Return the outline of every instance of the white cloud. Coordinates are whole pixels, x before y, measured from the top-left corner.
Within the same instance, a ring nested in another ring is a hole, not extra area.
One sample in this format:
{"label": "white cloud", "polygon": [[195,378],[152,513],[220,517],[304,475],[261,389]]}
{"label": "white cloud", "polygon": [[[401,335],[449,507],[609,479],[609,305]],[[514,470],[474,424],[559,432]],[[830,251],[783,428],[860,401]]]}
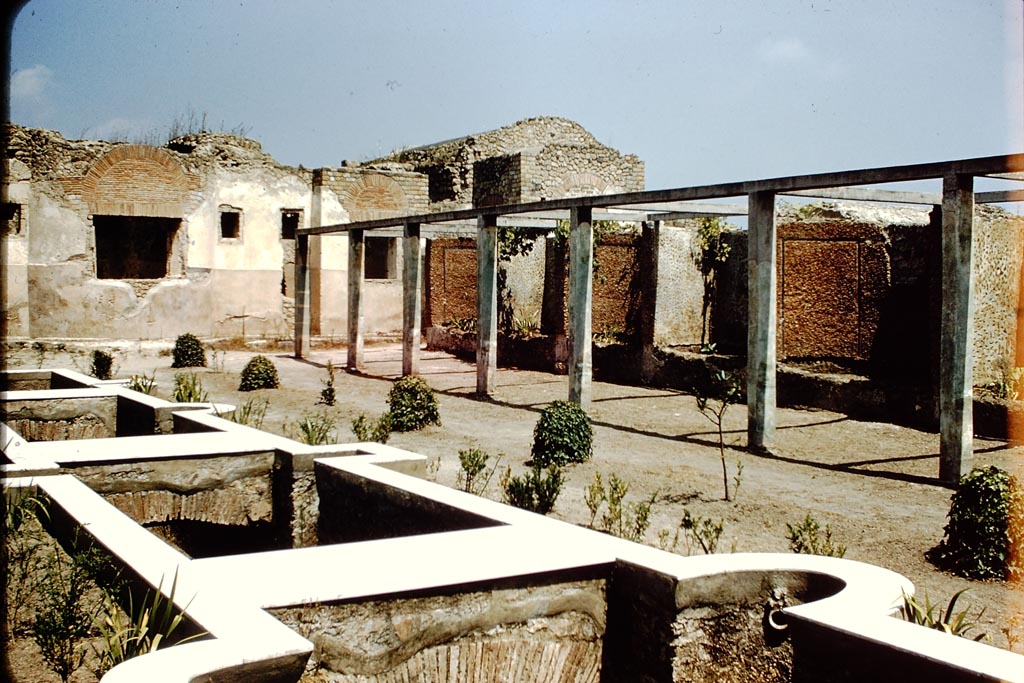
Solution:
{"label": "white cloud", "polygon": [[116,117],[89,127],[82,132],[82,137],[86,139],[95,139],[113,141],[150,142],[149,138],[156,135],[154,128],[150,122],[120,117]]}
{"label": "white cloud", "polygon": [[793,64],[811,59],[812,53],[801,40],[793,38],[764,41],[759,48],[759,55],[763,61],[774,63]]}
{"label": "white cloud", "polygon": [[10,90],[12,102],[31,104],[37,104],[45,101],[49,84],[53,81],[53,71],[44,65],[34,65],[36,66],[16,70],[11,77]]}

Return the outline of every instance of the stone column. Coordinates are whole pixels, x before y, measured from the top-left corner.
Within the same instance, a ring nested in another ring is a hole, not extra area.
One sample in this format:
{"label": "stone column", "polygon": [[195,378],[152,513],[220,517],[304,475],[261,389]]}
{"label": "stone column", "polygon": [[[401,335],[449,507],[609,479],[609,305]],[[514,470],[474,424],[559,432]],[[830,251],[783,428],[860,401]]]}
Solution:
{"label": "stone column", "polygon": [[569,400],[578,404],[586,410],[590,408],[592,380],[592,306],[593,250],[592,210],[588,207],[574,207],[570,212],[569,279],[569,300],[568,304],[569,330]]}
{"label": "stone column", "polygon": [[748,198],[748,344],[747,373],[748,447],[755,449],[769,450],[774,440],[776,423],[776,343],[777,325],[776,292],[777,283],[776,254],[775,193],[766,191],[751,193]]}
{"label": "stone column", "polygon": [[497,280],[498,256],[497,215],[479,216],[477,234],[477,375],[476,392],[481,395],[489,395],[494,391],[497,367]]}
{"label": "stone column", "polygon": [[359,229],[348,232],[348,318],[347,322],[348,330],[347,369],[352,372],[360,371],[363,360],[364,338],[364,306],[363,289],[364,281],[365,241],[364,230]]}
{"label": "stone column", "polygon": [[644,221],[642,227],[640,266],[641,296],[640,335],[640,364],[641,380],[646,383],[652,380],[657,370],[657,361],[654,354],[655,344],[654,340],[657,315],[658,255],[661,225],[659,221]]}
{"label": "stone column", "polygon": [[298,358],[308,357],[310,352],[310,274],[308,265],[309,259],[309,236],[301,234],[296,236],[295,253],[295,274],[294,335],[294,356]]}
{"label": "stone column", "polygon": [[973,408],[972,395],[973,373],[973,300],[972,245],[974,204],[973,176],[949,175],[943,179],[941,258],[940,372],[939,389],[940,425],[940,480],[953,484],[971,469],[973,457]]}
{"label": "stone column", "polygon": [[417,375],[419,370],[423,284],[422,280],[423,248],[420,227],[418,223],[409,223],[404,226],[403,251],[404,260],[403,279],[403,345],[402,372],[403,376]]}

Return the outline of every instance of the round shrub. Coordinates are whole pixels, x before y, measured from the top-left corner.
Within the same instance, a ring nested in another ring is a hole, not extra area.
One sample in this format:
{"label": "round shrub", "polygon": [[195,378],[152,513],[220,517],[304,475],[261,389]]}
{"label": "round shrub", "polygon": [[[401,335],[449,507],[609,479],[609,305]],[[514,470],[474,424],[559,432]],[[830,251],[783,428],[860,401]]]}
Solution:
{"label": "round shrub", "polygon": [[418,430],[430,424],[440,425],[438,406],[433,390],[421,377],[407,376],[396,381],[389,392],[387,400],[393,431],[405,432]]}
{"label": "round shrub", "polygon": [[240,391],[249,391],[266,388],[275,388],[279,386],[278,374],[276,368],[270,360],[261,354],[250,359],[241,372]]}
{"label": "round shrub", "polygon": [[567,401],[555,401],[542,411],[534,430],[534,439],[531,453],[535,466],[544,467],[551,465],[563,466],[567,464],[585,462],[591,458],[593,434],[590,420],[586,413],[578,404]]}
{"label": "round shrub", "polygon": [[172,368],[197,367],[206,367],[207,364],[205,355],[205,351],[199,339],[194,335],[190,333],[186,333],[177,337],[175,343],[173,350]]}
{"label": "round shrub", "polygon": [[1024,492],[1008,473],[994,466],[975,469],[962,477],[952,497],[944,539],[933,551],[932,557],[938,565],[963,577],[975,579],[1003,579],[1024,570]]}

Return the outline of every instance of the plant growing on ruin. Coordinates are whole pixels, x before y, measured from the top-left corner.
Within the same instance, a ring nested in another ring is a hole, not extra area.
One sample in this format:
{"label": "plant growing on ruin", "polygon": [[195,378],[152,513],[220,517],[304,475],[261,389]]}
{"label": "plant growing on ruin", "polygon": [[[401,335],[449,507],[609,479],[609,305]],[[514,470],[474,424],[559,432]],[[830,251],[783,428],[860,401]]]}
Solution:
{"label": "plant growing on ruin", "polygon": [[144,374],[140,375],[132,375],[129,379],[126,385],[127,389],[150,395],[152,395],[156,387],[155,371],[153,374],[149,375]]}
{"label": "plant growing on ruin", "polygon": [[32,603],[31,595],[38,577],[45,567],[47,561],[46,550],[46,537],[39,520],[48,516],[48,510],[44,498],[35,493],[27,493],[24,489],[12,488],[7,493],[2,531],[5,564],[3,574],[7,608],[5,613],[9,633],[16,633],[22,622],[22,614]]}
{"label": "plant growing on ruin", "polygon": [[790,543],[791,552],[797,553],[836,557],[844,557],[847,547],[832,543],[832,531],[829,524],[822,529],[818,521],[808,513],[803,521],[795,525],[787,523],[787,537]]}
{"label": "plant growing on ruin", "polygon": [[385,412],[375,421],[371,421],[365,414],[361,414],[351,422],[351,429],[357,440],[361,442],[374,442],[386,444],[390,437],[392,429],[391,413]]}
{"label": "plant growing on ruin", "polygon": [[456,486],[466,492],[481,496],[486,489],[502,457],[498,456],[493,465],[488,468],[487,463],[491,456],[486,452],[480,449],[473,448],[459,450],[460,469],[456,479]]}
{"label": "plant growing on ruin", "polygon": [[206,359],[204,347],[198,338],[194,335],[190,333],[184,333],[176,338],[175,344],[173,350],[172,368],[197,367],[206,367]]}
{"label": "plant growing on ruin", "polygon": [[334,419],[325,413],[305,414],[295,425],[291,437],[309,445],[317,445],[332,444],[337,442]]}
{"label": "plant growing on ruin", "polygon": [[256,355],[248,361],[241,373],[239,391],[251,391],[260,389],[275,388],[279,387],[279,382],[277,370],[271,360],[262,355]]}
{"label": "plant growing on ruin", "polygon": [[522,477],[512,475],[510,467],[506,469],[501,478],[501,484],[504,502],[519,508],[545,515],[552,511],[564,483],[564,477],[560,469],[554,465],[548,466],[546,470],[536,465]]}
{"label": "plant growing on ruin", "polygon": [[432,388],[421,377],[407,376],[396,381],[391,387],[387,399],[393,430],[401,432],[416,431],[428,425],[441,425],[438,409],[438,404]]}
{"label": "plant growing on ruin", "polygon": [[578,404],[567,401],[554,401],[543,410],[539,419],[534,428],[531,455],[536,466],[543,467],[550,465],[563,466],[570,463],[580,463],[589,460],[592,454],[593,431],[590,420],[586,413]]}
{"label": "plant growing on ruin", "polygon": [[257,429],[261,429],[269,406],[269,400],[262,398],[250,398],[243,403],[235,408],[228,418],[233,422],[251,427]]}
{"label": "plant growing on ruin", "polygon": [[961,478],[957,490],[953,493],[943,540],[929,555],[940,566],[961,576],[974,579],[1002,579],[1014,577],[1024,571],[1024,492],[1016,480],[1006,472],[994,466],[975,469]]}
{"label": "plant growing on ruin", "polygon": [[46,564],[43,576],[37,587],[39,601],[33,628],[33,637],[47,665],[66,683],[72,674],[83,665],[87,652],[85,639],[90,633],[99,606],[89,599],[88,590],[93,586],[91,578],[100,562],[97,551],[92,549],[76,553],[68,559],[60,550],[55,551]]}
{"label": "plant growing on ruin", "polygon": [[954,611],[958,600],[969,588],[964,588],[954,594],[948,602],[944,611],[939,603],[933,604],[926,591],[924,604],[920,603],[915,596],[903,593],[900,615],[905,621],[953,635],[980,641],[989,639],[987,633],[981,632],[971,638],[970,632],[976,630],[985,611],[983,607],[973,618],[970,614],[970,606],[958,612]]}
{"label": "plant growing on ruin", "polygon": [[719,272],[728,259],[731,247],[723,238],[723,234],[730,225],[720,216],[698,218],[697,245],[700,251],[699,263],[703,281],[701,345],[703,349],[710,349],[710,313],[716,297]]}
{"label": "plant growing on ruin", "polygon": [[89,374],[94,377],[100,380],[110,380],[114,371],[114,359],[113,355],[100,349],[95,349],[91,355],[91,362]]}
{"label": "plant growing on ruin", "polygon": [[336,391],[334,385],[334,367],[332,361],[328,360],[325,367],[326,379],[321,380],[324,386],[320,393],[319,403],[329,406],[334,406],[336,401]]}
{"label": "plant growing on ruin", "polygon": [[[736,374],[718,370],[712,378],[712,388],[708,395],[698,391],[695,397],[698,411],[716,427],[723,479],[724,497],[726,501],[730,501],[729,479],[725,453],[724,432],[724,419],[730,405],[739,402],[741,392],[740,379]],[[742,471],[738,462],[738,472]]]}
{"label": "plant growing on ruin", "polygon": [[201,379],[193,372],[187,373],[179,373],[175,374],[175,383],[173,397],[173,401],[178,403],[201,402],[208,402],[208,394],[204,387]]}
{"label": "plant growing on ruin", "polygon": [[988,386],[992,393],[996,398],[1008,400],[1021,400],[1024,396],[1024,367],[1017,367],[1010,370],[1004,370],[1001,375],[1000,379]]}
{"label": "plant growing on ruin", "polygon": [[[96,623],[103,645],[98,652],[100,674],[129,659],[156,651],[169,642],[184,621],[187,605],[180,612],[174,602],[177,586],[177,570],[170,588],[169,595],[165,597],[162,592],[163,579],[155,590],[148,590],[140,604],[135,604],[130,591],[126,591],[128,603],[126,610],[121,610],[111,590],[104,591],[102,608]],[[199,638],[206,634],[197,634],[175,641],[181,643]]]}
{"label": "plant growing on ruin", "polygon": [[678,528],[683,532],[684,542],[688,555],[692,555],[694,550],[699,547],[705,555],[715,553],[724,529],[724,519],[720,519],[716,522],[711,518],[698,515],[692,515],[688,509],[684,508],[684,514]]}
{"label": "plant growing on ruin", "polygon": [[540,322],[537,316],[523,315],[525,316],[513,316],[512,323],[512,336],[522,339],[530,339],[540,335]]}
{"label": "plant growing on ruin", "polygon": [[609,476],[606,489],[599,471],[595,473],[592,483],[585,488],[585,501],[591,513],[590,525],[592,529],[602,505],[607,504],[606,512],[601,517],[600,530],[631,541],[642,542],[650,523],[650,511],[657,496],[655,492],[649,499],[638,502],[624,503],[630,485],[627,481],[620,479],[614,472]]}

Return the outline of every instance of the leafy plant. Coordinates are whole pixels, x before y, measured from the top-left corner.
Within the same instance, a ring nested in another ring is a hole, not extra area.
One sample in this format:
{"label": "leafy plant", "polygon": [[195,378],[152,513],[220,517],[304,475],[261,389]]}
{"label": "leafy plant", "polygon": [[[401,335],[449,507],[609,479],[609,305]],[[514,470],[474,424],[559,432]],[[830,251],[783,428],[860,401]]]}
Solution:
{"label": "leafy plant", "polygon": [[184,333],[176,338],[175,344],[173,350],[172,368],[197,367],[206,367],[206,360],[204,347],[198,338],[194,335],[190,333]]}
{"label": "leafy plant", "polygon": [[45,363],[46,356],[48,351],[47,345],[43,342],[39,341],[35,341],[31,343],[31,348],[36,356],[37,368],[41,369]]}
{"label": "leafy plant", "polygon": [[561,491],[564,481],[564,477],[560,469],[554,465],[549,465],[546,470],[536,465],[522,477],[511,475],[511,468],[507,468],[501,478],[501,484],[504,496],[504,502],[525,510],[546,515],[552,510]]}
{"label": "leafy plant", "polygon": [[[181,612],[176,608],[174,600],[177,587],[177,573],[176,571],[167,597],[162,594],[163,579],[155,590],[148,591],[140,604],[136,605],[129,591],[127,611],[122,611],[110,591],[105,591],[101,613],[96,622],[104,647],[100,652],[100,674],[129,659],[158,650],[170,640],[183,622],[188,605]],[[176,641],[180,643],[200,638],[203,634],[196,634]]]}
{"label": "leafy plant", "polygon": [[94,377],[101,380],[107,380],[111,379],[113,372],[114,359],[113,355],[100,349],[95,349],[91,355],[91,362],[89,374]]}
{"label": "leafy plant", "polygon": [[703,517],[699,515],[692,515],[688,509],[684,508],[684,514],[679,526],[683,533],[688,556],[693,554],[693,550],[699,547],[705,555],[715,553],[724,529],[724,519],[720,519],[716,522],[709,517]]}
{"label": "leafy plant", "polygon": [[20,625],[22,613],[29,605],[37,577],[43,570],[47,561],[46,550],[46,537],[39,520],[48,516],[48,510],[44,498],[34,493],[25,493],[23,489],[10,489],[7,493],[2,533],[5,553],[5,564],[3,574],[7,608],[6,613],[8,631],[14,633]]}
{"label": "leafy plant", "polygon": [[823,534],[819,522],[808,513],[803,521],[796,525],[786,524],[788,530],[787,537],[790,543],[791,552],[836,557],[844,557],[847,547],[832,543],[832,531],[829,525],[824,526]]}
{"label": "leafy plant", "polygon": [[393,429],[400,432],[416,431],[428,425],[441,425],[437,401],[432,388],[421,377],[407,376],[396,381],[390,389],[387,400]]}
{"label": "leafy plant", "polygon": [[1024,396],[1024,367],[1016,367],[1010,370],[1004,370],[999,380],[990,385],[989,388],[996,398],[1012,400],[1021,400]]}
{"label": "leafy plant", "polygon": [[512,322],[512,336],[523,339],[530,339],[540,335],[540,322],[536,315],[530,316],[517,316],[513,315]]}
{"label": "leafy plant", "polygon": [[361,414],[351,422],[351,428],[358,441],[363,442],[374,442],[386,444],[390,437],[392,430],[392,422],[390,413],[384,412],[377,421],[371,422],[365,414]]}
{"label": "leafy plant", "polygon": [[329,406],[334,406],[336,401],[336,391],[334,385],[334,367],[332,361],[327,360],[325,370],[327,376],[325,380],[322,380],[324,387],[320,393],[319,403]]}
{"label": "leafy plant", "polygon": [[460,318],[446,321],[443,326],[449,329],[463,333],[468,333],[475,334],[477,331],[477,318]]}
{"label": "leafy plant", "polygon": [[269,400],[264,398],[249,398],[247,401],[236,407],[229,417],[231,421],[257,429],[261,429],[269,406]]}
{"label": "leafy plant", "polygon": [[201,379],[193,372],[186,373],[177,373],[175,376],[175,384],[173,396],[173,401],[178,403],[199,402],[208,402],[208,394],[204,387]]}
{"label": "leafy plant", "polygon": [[[985,611],[984,607],[972,618],[969,614],[970,610],[969,606],[959,612],[954,612],[957,601],[968,589],[964,588],[954,594],[949,600],[945,610],[941,610],[940,604],[932,604],[927,592],[923,606],[914,596],[903,593],[903,603],[900,609],[900,615],[906,621],[957,636],[968,638],[970,632],[975,630]],[[984,631],[970,639],[976,641],[987,640],[988,636]]]}
{"label": "leafy plant", "polygon": [[619,343],[625,341],[625,335],[622,330],[615,326],[608,326],[597,332],[593,333],[592,338],[595,343],[605,345]]}
{"label": "leafy plant", "polygon": [[323,445],[337,442],[334,419],[325,413],[316,413],[311,415],[304,415],[296,424],[293,437],[308,445]]}
{"label": "leafy plant", "polygon": [[943,540],[929,555],[940,566],[964,577],[976,579],[1004,579],[1024,571],[1024,493],[1017,481],[1006,472],[994,466],[975,469],[961,478],[957,490],[953,493]]}
{"label": "leafy plant", "polygon": [[262,355],[256,355],[248,361],[241,372],[241,379],[238,391],[249,391],[267,388],[278,388],[279,382],[277,370],[271,360]]}
{"label": "leafy plant", "polygon": [[74,672],[82,666],[87,652],[84,641],[90,632],[98,607],[90,603],[86,592],[92,587],[91,575],[97,563],[94,549],[77,553],[68,560],[62,552],[54,552],[46,566],[42,580],[37,587],[39,600],[33,628],[33,636],[47,665],[66,683]]}
{"label": "leafy plant", "polygon": [[648,500],[626,504],[624,500],[629,488],[629,483],[621,479],[614,473],[610,475],[606,490],[600,473],[596,471],[592,483],[585,488],[585,501],[591,513],[590,525],[593,529],[595,519],[603,504],[607,502],[607,511],[602,515],[600,529],[619,537],[638,542],[642,541],[650,523],[650,512],[657,495],[653,494]]}
{"label": "leafy plant", "polygon": [[730,501],[729,482],[725,453],[724,434],[724,419],[730,405],[737,403],[740,398],[740,378],[735,374],[718,370],[713,378],[711,395],[699,393],[695,396],[698,411],[716,427],[722,470],[725,501]]}
{"label": "leafy plant", "polygon": [[472,448],[459,451],[460,470],[457,476],[456,483],[457,487],[466,492],[481,495],[486,489],[502,457],[499,455],[494,464],[488,469],[487,463],[491,456],[483,450]]}
{"label": "leafy plant", "polygon": [[155,371],[152,375],[132,375],[129,379],[126,385],[128,389],[149,395],[152,395],[156,387]]}
{"label": "leafy plant", "polygon": [[723,238],[723,233],[729,226],[728,222],[720,216],[698,218],[697,246],[700,250],[700,266],[703,282],[701,345],[707,345],[710,341],[710,317],[711,309],[716,297],[719,273],[728,258],[731,247]]}
{"label": "leafy plant", "polygon": [[584,462],[591,457],[593,434],[591,423],[586,413],[578,404],[567,401],[555,401],[543,410],[533,432],[533,444],[531,452],[534,464],[540,467],[546,467],[550,465],[563,466],[567,464]]}

